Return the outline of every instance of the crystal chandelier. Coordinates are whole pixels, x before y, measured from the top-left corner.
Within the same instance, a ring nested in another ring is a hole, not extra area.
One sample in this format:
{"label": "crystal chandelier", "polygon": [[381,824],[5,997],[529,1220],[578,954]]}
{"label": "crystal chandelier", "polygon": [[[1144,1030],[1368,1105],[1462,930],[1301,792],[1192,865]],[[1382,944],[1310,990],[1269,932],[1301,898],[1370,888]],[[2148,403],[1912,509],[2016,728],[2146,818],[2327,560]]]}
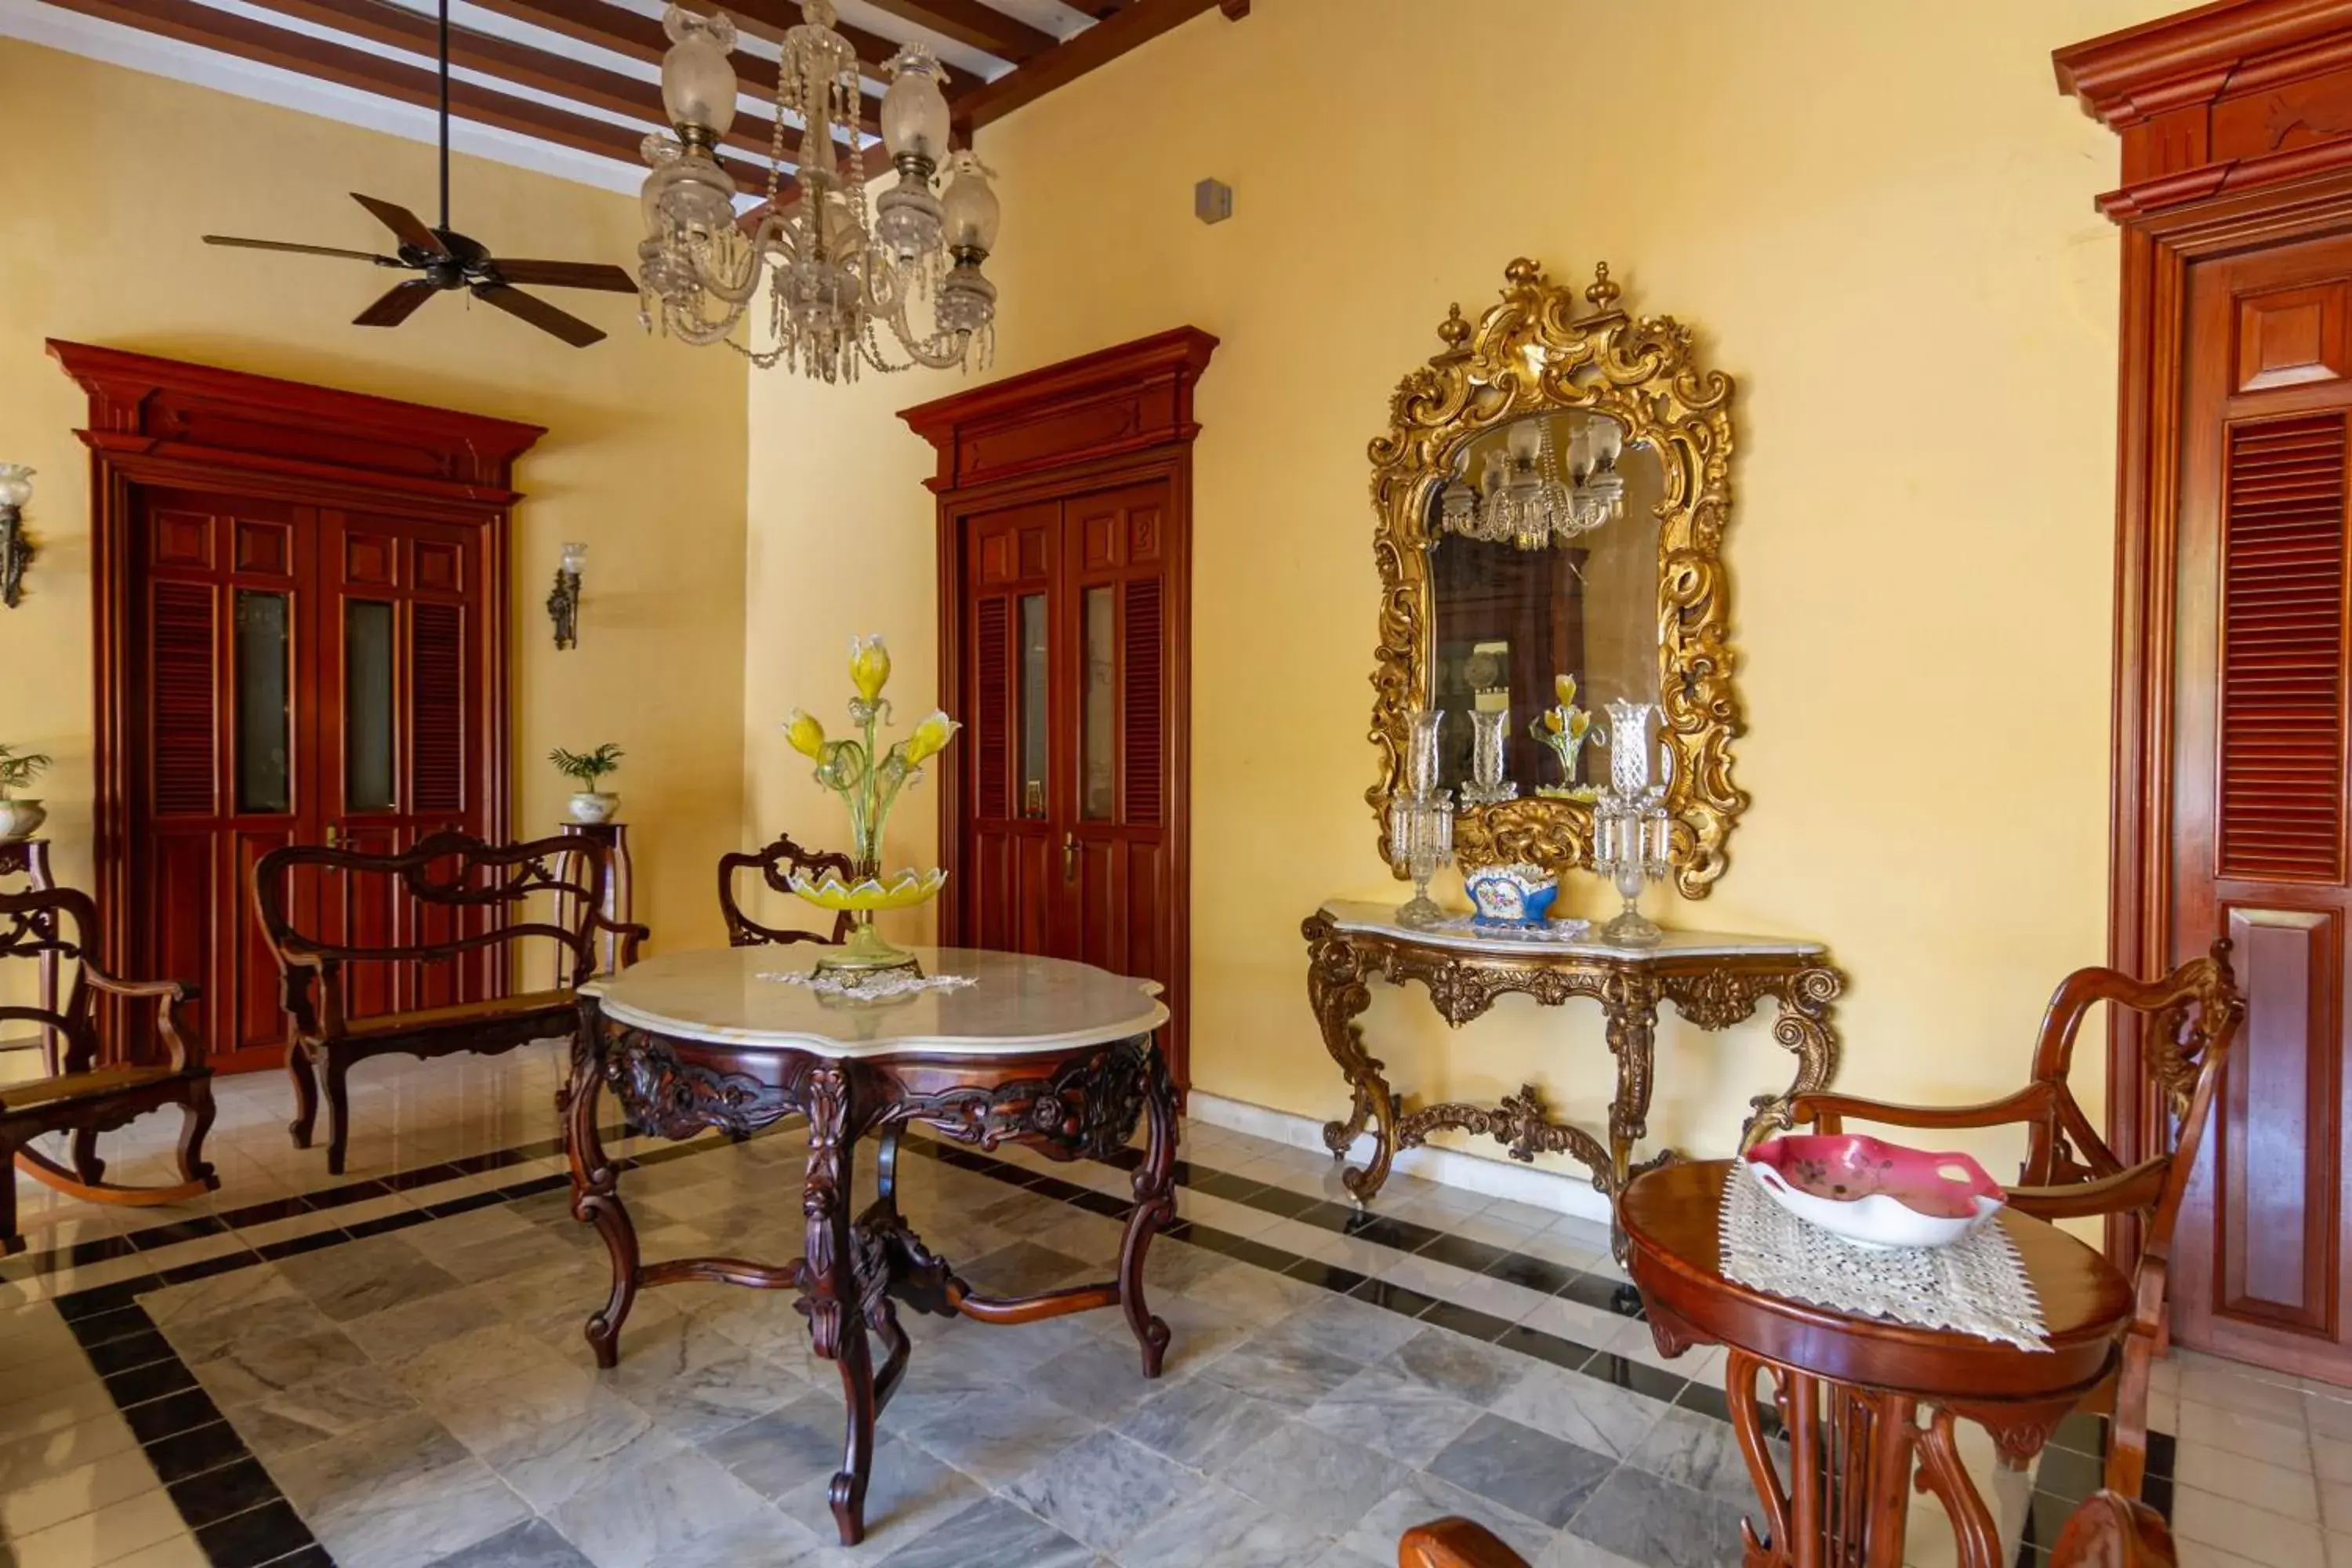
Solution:
{"label": "crystal chandelier", "polygon": [[[803,21],[782,37],[764,215],[748,236],[735,224],[736,184],[714,153],[736,110],[735,26],[723,12],[705,18],[672,4],[665,18],[672,46],[662,61],[663,104],[677,134],[647,136],[642,153],[653,169],[641,192],[647,235],[639,247],[642,324],[698,345],[724,342],[765,369],[780,363],[828,382],[855,378],[862,363],[885,372],[989,363],[996,291],[981,269],[996,239],[1000,207],[987,171],[969,150],[950,154],[944,70],[927,47],[908,43],[884,68],[891,79],[880,108],[881,132],[898,180],[869,205],[858,132],[860,67],[853,47],[835,28],[832,0],[805,0]],[[785,126],[795,119],[802,125],[798,200],[782,204]],[[768,348],[753,348],[735,337],[766,282]],[[922,333],[910,323],[910,307],[927,303],[931,327]],[[903,360],[893,363],[881,339],[886,326]]]}
{"label": "crystal chandelier", "polygon": [[1623,513],[1624,481],[1615,467],[1622,447],[1622,429],[1613,420],[1595,415],[1578,424],[1570,438],[1569,479],[1560,479],[1550,419],[1523,419],[1508,426],[1504,448],[1488,450],[1478,487],[1459,479],[1448,482],[1440,503],[1443,527],[1464,537],[1533,550],[1577,537]]}

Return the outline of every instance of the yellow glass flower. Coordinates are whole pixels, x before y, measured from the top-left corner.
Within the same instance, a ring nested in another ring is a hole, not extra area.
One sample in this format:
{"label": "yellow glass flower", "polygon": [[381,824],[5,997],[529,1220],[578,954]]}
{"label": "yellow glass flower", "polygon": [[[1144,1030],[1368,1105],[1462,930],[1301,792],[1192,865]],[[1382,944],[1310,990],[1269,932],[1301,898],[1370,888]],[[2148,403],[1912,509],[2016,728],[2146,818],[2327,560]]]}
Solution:
{"label": "yellow glass flower", "polygon": [[1577,710],[1570,716],[1566,732],[1571,741],[1581,742],[1591,728],[1592,716],[1588,710]]}
{"label": "yellow glass flower", "polygon": [[813,760],[822,761],[826,741],[821,723],[813,716],[796,708],[790,711],[782,727],[792,746]]}
{"label": "yellow glass flower", "polygon": [[909,767],[916,766],[942,751],[951,739],[960,725],[942,710],[935,710],[919,723],[903,745],[905,761]]}
{"label": "yellow glass flower", "polygon": [[1558,707],[1543,711],[1541,718],[1544,728],[1551,734],[1558,735],[1563,731],[1564,725],[1560,710]]}
{"label": "yellow glass flower", "polygon": [[1556,677],[1555,690],[1557,702],[1562,708],[1570,708],[1574,706],[1578,689],[1578,684],[1573,674],[1561,673]]}
{"label": "yellow glass flower", "polygon": [[862,700],[869,703],[877,700],[889,677],[891,669],[890,658],[882,636],[878,633],[851,639],[850,678]]}

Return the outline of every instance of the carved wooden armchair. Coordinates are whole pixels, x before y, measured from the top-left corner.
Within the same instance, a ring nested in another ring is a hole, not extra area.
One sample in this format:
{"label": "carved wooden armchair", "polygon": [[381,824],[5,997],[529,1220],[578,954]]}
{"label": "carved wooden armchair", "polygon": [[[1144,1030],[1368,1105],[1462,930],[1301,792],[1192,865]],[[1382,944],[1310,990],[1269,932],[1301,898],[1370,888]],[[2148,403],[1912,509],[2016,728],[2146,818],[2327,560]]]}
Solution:
{"label": "carved wooden armchair", "polygon": [[779,893],[790,892],[786,878],[793,871],[814,875],[832,870],[846,880],[854,876],[854,864],[849,856],[837,852],[816,852],[802,847],[788,835],[782,835],[754,853],[731,852],[722,856],[718,868],[719,901],[732,947],[816,942],[840,944],[847,939],[852,919],[846,910],[839,912],[830,936],[815,931],[773,928],[751,920],[737,902],[734,890],[737,872],[756,868],[769,889]]}
{"label": "carved wooden armchair", "polygon": [[[292,1024],[287,1062],[297,1100],[290,1131],[297,1147],[310,1148],[322,1079],[329,1112],[328,1166],[332,1174],[344,1172],[349,1130],[346,1075],[356,1062],[392,1052],[429,1058],[459,1052],[495,1055],[538,1039],[577,1035],[576,987],[596,973],[599,932],[620,938],[619,964],[635,963],[646,927],[613,921],[604,912],[610,851],[600,840],[569,835],[500,846],[459,832],[429,835],[404,853],[377,854],[343,847],[299,845],[272,849],[255,865],[255,904],[283,980],[282,1004]],[[506,988],[513,951],[532,938],[552,941],[568,961],[566,983],[547,990],[509,994]],[[305,930],[291,911],[298,901],[323,922]],[[531,919],[534,898],[551,903],[554,919]]]}
{"label": "carved wooden armchair", "polygon": [[[99,965],[89,949],[97,926],[96,906],[79,890],[61,888],[0,895],[0,957],[54,957],[78,966],[73,984],[58,1008],[0,1005],[0,1023],[21,1020],[38,1025],[62,1042],[61,1070],[31,1081],[0,1086],[0,1156],[36,1180],[75,1197],[123,1205],[145,1205],[182,1202],[218,1187],[218,1176],[202,1158],[202,1144],[214,1119],[210,1068],[205,1064],[202,1039],[180,1010],[197,994],[195,986],[177,981],[132,982],[117,979]],[[183,1109],[178,1184],[131,1187],[105,1181],[97,1136],[169,1104]],[[98,994],[123,999],[118,1017],[135,1019],[134,1002],[154,1003],[152,1042],[161,1050],[126,1048],[121,1061],[101,1066]],[[26,1246],[16,1228],[15,1181],[0,1157],[0,1255],[14,1254]],[[31,1143],[40,1134],[70,1131],[70,1169]]]}
{"label": "carved wooden armchair", "polygon": [[[1944,1108],[1906,1107],[1827,1093],[1801,1096],[1791,1104],[1791,1121],[1833,1133],[1847,1117],[1906,1127],[1943,1130],[2025,1123],[2030,1140],[2020,1183],[2008,1190],[2009,1202],[2023,1213],[2049,1221],[2132,1214],[2142,1221],[2133,1314],[2120,1353],[2105,1475],[2106,1487],[2126,1498],[2138,1497],[2145,1470],[2148,1373],[2161,1335],[2173,1232],[2229,1050],[2246,1011],[2221,941],[2209,953],[2153,982],[2141,982],[2108,968],[2084,968],[2064,978],[2050,1003],[2036,1043],[2031,1083],[2015,1094],[1981,1105]],[[2126,1168],[2085,1116],[2067,1087],[2072,1052],[2084,1018],[2102,1002],[2143,1014],[2140,1061],[2173,1119],[2169,1149]]]}
{"label": "carved wooden armchair", "polygon": [[[2085,1500],[2065,1521],[2051,1559],[2051,1568],[2176,1568],[2176,1558],[2169,1532],[2161,1516],[2146,1505],[2105,1489]],[[1464,1518],[1449,1517],[1408,1531],[1399,1542],[1398,1568],[1530,1568],[1524,1558],[1484,1528]]]}

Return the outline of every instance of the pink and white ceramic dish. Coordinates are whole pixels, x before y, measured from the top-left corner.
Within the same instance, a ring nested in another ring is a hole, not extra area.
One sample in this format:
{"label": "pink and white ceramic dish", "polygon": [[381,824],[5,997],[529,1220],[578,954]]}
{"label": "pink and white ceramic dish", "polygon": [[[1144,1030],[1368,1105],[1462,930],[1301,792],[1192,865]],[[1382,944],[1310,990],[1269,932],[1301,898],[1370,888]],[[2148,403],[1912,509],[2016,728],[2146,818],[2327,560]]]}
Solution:
{"label": "pink and white ceramic dish", "polygon": [[1858,1134],[1782,1136],[1767,1141],[1751,1151],[1744,1161],[1766,1191],[1790,1212],[1861,1247],[1948,1247],[1990,1220],[2005,1204],[2003,1189],[1966,1153],[1922,1152]]}

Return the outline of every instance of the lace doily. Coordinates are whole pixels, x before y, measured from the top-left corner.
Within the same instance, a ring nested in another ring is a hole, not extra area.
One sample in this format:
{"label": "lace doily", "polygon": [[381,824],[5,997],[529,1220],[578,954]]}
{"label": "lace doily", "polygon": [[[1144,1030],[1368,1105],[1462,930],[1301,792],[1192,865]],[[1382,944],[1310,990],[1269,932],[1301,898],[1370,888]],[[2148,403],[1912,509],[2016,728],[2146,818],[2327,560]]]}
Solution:
{"label": "lace doily", "polygon": [[925,975],[908,971],[888,971],[865,976],[832,972],[813,973],[786,971],[760,973],[757,979],[803,987],[821,996],[869,1000],[894,1000],[926,993],[959,990],[977,984],[976,977],[952,974]]}
{"label": "lace doily", "polygon": [[1721,1213],[1720,1265],[1727,1279],[1784,1297],[1922,1327],[1952,1330],[2034,1351],[2046,1351],[2046,1322],[2015,1245],[2001,1224],[1990,1222],[1949,1247],[1859,1247],[1788,1211],[1769,1194],[1742,1162],[1727,1176]]}
{"label": "lace doily", "polygon": [[1550,921],[1523,925],[1479,923],[1473,916],[1456,916],[1435,923],[1427,929],[1438,932],[1526,942],[1531,943],[1572,943],[1589,940],[1592,922],[1582,919]]}

